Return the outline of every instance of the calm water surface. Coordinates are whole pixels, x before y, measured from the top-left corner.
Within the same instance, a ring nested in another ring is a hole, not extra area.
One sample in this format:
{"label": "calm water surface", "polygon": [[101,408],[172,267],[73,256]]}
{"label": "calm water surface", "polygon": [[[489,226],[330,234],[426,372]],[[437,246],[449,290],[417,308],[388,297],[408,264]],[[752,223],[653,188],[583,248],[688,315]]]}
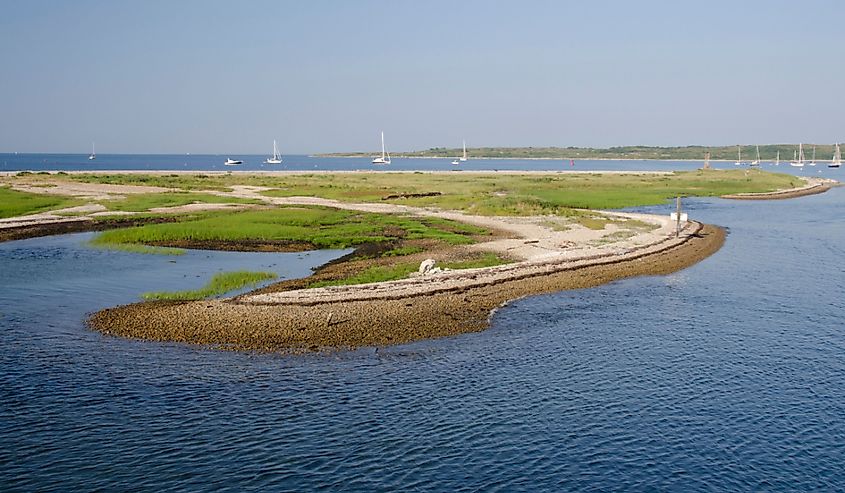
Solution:
{"label": "calm water surface", "polygon": [[[76,236],[28,240],[0,245],[0,326],[0,491],[168,491],[201,490],[238,491],[764,491],[845,490],[845,278],[845,188],[821,195],[776,202],[688,201],[691,217],[731,228],[726,247],[702,263],[670,276],[632,278],[596,288],[525,298],[498,312],[489,331],[377,350],[296,356],[217,352],[186,346],[115,339],[87,331],[81,322],[88,311],[134,300],[142,291],[203,281],[191,278],[197,268],[205,275],[242,262],[229,257],[169,259],[88,250]],[[340,253],[243,260],[251,266],[274,266],[286,276],[306,275],[308,268]],[[669,212],[669,206],[641,210]]]}
{"label": "calm water surface", "polygon": [[[430,159],[392,158],[392,164],[385,166],[373,166],[370,158],[330,158],[295,155],[284,156],[282,165],[264,165],[265,155],[232,156],[191,154],[162,154],[140,155],[127,154],[99,155],[96,160],[90,162],[84,154],[0,154],[0,171],[60,171],[83,170],[101,171],[108,170],[175,171],[273,171],[282,170],[303,171],[326,170],[347,171],[364,170],[405,171],[427,170],[472,171],[503,170],[530,171],[566,170],[584,171],[591,170],[642,171],[692,170],[702,167],[702,161],[616,160],[576,160],[574,167],[568,160],[488,159],[472,159],[457,166],[451,165],[451,159]],[[795,169],[786,163],[776,166],[764,162],[760,169],[806,176],[830,177],[842,180],[843,170],[829,168],[821,162],[816,166]],[[712,166],[719,169],[738,169],[732,162],[714,162]],[[222,165],[228,156],[243,160],[243,165],[235,166]]]}

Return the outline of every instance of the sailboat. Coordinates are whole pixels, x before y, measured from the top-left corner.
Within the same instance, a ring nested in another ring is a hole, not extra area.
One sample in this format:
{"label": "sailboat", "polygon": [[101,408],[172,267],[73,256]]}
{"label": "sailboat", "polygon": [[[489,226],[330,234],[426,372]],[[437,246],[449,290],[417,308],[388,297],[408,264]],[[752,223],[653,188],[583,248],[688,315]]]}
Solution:
{"label": "sailboat", "polygon": [[273,143],[273,152],[272,157],[268,158],[264,162],[267,164],[278,164],[282,163],[281,156],[277,149],[276,141],[274,138]]}
{"label": "sailboat", "polygon": [[738,151],[738,159],[735,163],[735,165],[742,165],[741,152],[741,146],[737,145]]}
{"label": "sailboat", "polygon": [[760,162],[760,156],[759,149],[759,145],[756,145],[756,159],[750,163],[750,166],[759,166]]}
{"label": "sailboat", "polygon": [[841,165],[841,152],[840,147],[838,143],[836,143],[833,158],[831,162],[827,167],[834,168],[839,168]]}
{"label": "sailboat", "polygon": [[465,162],[467,161],[467,157],[466,144],[464,139],[463,144],[463,154],[461,158],[460,159],[461,162]]}
{"label": "sailboat", "polygon": [[96,143],[92,142],[92,153],[89,155],[88,160],[94,160],[96,159],[95,144]]}
{"label": "sailboat", "polygon": [[374,158],[372,161],[372,164],[390,164],[391,162],[390,158],[389,153],[386,152],[384,140],[384,133],[382,130],[381,134],[381,138],[382,150],[381,157]]}
{"label": "sailboat", "polygon": [[816,157],[816,147],[815,144],[813,147],[812,160],[807,164],[811,166],[816,166],[816,161],[815,163]]}
{"label": "sailboat", "polygon": [[776,159],[774,163],[775,166],[779,166],[780,158],[779,153],[779,149],[777,152]]}
{"label": "sailboat", "polygon": [[799,147],[798,151],[794,155],[793,159],[790,163],[790,166],[797,167],[804,167],[804,159],[803,144],[799,143]]}

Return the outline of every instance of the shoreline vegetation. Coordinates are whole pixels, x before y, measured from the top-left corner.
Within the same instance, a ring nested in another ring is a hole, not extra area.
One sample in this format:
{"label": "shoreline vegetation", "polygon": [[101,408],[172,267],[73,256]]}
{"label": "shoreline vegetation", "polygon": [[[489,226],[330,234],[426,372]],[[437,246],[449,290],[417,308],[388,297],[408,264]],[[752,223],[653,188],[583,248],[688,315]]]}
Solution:
{"label": "shoreline vegetation", "polygon": [[204,345],[220,349],[283,352],[305,352],[391,345],[480,331],[488,327],[492,312],[508,302],[525,296],[571,289],[582,289],[633,276],[666,274],[688,267],[717,251],[725,241],[724,229],[705,225],[694,225],[679,243],[652,253],[629,258],[603,257],[583,265],[477,286],[425,292],[419,295],[365,299],[336,300],[323,303],[293,303],[287,304],[251,303],[248,298],[181,303],[168,302],[140,303],[103,310],[94,314],[88,321],[90,327],[108,335],[159,341],[171,341]]}
{"label": "shoreline vegetation", "polygon": [[[736,161],[738,153],[738,145],[729,146],[619,146],[607,148],[575,147],[483,147],[467,148],[467,154],[472,159],[522,159],[635,160],[703,161],[705,153],[711,153],[710,161]],[[430,158],[443,159],[461,156],[463,152],[462,148],[437,147],[424,150],[391,153],[394,158]],[[759,146],[761,159],[765,161],[774,161],[779,153],[782,161],[788,161],[799,144],[767,144]],[[340,152],[315,154],[314,157],[360,158],[376,156],[377,152]],[[819,163],[826,161],[834,154],[834,144],[815,144]],[[756,145],[741,145],[742,154],[750,158],[755,157]],[[814,144],[804,144],[807,149]]]}
{"label": "shoreline vegetation", "polygon": [[[390,344],[484,329],[489,311],[511,299],[535,293],[590,286],[621,277],[669,272],[691,265],[718,250],[724,240],[724,230],[711,226],[688,222],[680,239],[674,240],[674,225],[666,217],[602,212],[595,210],[659,204],[676,195],[784,198],[827,190],[829,182],[755,170],[702,170],[664,173],[516,173],[476,172],[459,174],[370,172],[360,173],[97,173],[0,175],[0,190],[15,200],[7,210],[30,210],[31,214],[0,218],[0,241],[71,231],[106,230],[91,240],[94,246],[155,253],[158,249],[179,248],[262,251],[296,251],[321,248],[355,248],[351,254],[323,266],[304,279],[283,280],[231,299],[194,301],[173,301],[217,296],[238,288],[218,281],[216,290],[150,295],[167,301],[148,301],[97,312],[88,324],[103,333],[147,339],[180,341],[234,349],[294,351]],[[45,212],[37,197],[70,207]],[[419,264],[433,260],[437,266],[430,274],[416,274]]]}
{"label": "shoreline vegetation", "polygon": [[167,300],[174,301],[194,301],[217,296],[247,287],[253,287],[264,281],[276,278],[277,274],[270,272],[235,271],[237,272],[222,272],[215,274],[207,284],[200,289],[169,292],[148,292],[141,295],[144,300],[151,301]]}

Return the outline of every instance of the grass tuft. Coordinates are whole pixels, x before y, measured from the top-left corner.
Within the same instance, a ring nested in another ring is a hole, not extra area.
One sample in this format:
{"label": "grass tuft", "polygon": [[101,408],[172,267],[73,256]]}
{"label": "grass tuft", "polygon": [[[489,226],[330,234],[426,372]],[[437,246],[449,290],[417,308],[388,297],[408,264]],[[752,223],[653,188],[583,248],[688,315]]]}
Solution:
{"label": "grass tuft", "polygon": [[220,295],[249,286],[254,286],[263,281],[276,278],[276,274],[271,272],[260,272],[239,271],[215,274],[209,283],[201,289],[172,292],[149,292],[142,295],[143,300],[198,300]]}

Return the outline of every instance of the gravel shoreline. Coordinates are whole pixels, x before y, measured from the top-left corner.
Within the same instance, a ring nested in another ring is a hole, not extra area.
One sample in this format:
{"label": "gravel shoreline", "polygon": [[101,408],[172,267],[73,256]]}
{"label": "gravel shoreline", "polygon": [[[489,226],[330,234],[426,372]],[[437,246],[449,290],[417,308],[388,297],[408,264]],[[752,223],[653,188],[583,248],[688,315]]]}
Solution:
{"label": "gravel shoreline", "polygon": [[155,302],[139,303],[103,310],[92,315],[88,321],[90,327],[105,334],[139,339],[199,344],[221,349],[291,352],[301,352],[390,345],[484,330],[489,324],[490,313],[505,303],[529,295],[590,287],[633,276],[667,274],[692,265],[717,251],[725,241],[725,230],[714,226],[690,223],[679,239],[623,255],[599,256],[551,269],[477,283],[459,283],[445,288],[432,279],[430,289],[388,296],[359,296],[355,299],[331,298],[311,301],[252,299],[248,296],[222,300],[187,302]]}
{"label": "gravel shoreline", "polygon": [[802,178],[807,182],[806,186],[791,189],[781,190],[771,192],[751,193],[747,193],[724,195],[720,198],[736,200],[776,200],[794,198],[823,193],[827,191],[838,182],[834,180],[815,178]]}

